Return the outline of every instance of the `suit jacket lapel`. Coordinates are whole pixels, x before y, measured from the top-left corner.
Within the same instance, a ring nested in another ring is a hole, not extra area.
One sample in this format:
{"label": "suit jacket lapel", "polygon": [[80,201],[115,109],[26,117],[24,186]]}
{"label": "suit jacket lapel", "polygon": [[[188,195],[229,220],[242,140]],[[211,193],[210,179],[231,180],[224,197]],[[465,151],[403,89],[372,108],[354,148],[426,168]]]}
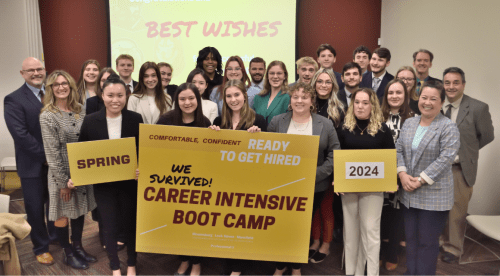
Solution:
{"label": "suit jacket lapel", "polygon": [[140,102],[139,103],[147,121],[143,123],[148,123],[152,124],[152,116],[150,109],[148,97],[150,96],[144,95],[140,98]]}
{"label": "suit jacket lapel", "polygon": [[[440,126],[439,122],[441,121],[443,115],[439,113],[435,119],[431,123],[418,146],[416,154],[414,160],[416,161],[412,164],[412,168],[418,161],[421,157],[425,149],[434,136],[436,135],[437,131],[436,131],[439,127]],[[417,127],[418,129],[418,124]]]}
{"label": "suit jacket lapel", "polygon": [[[285,95],[286,94],[281,93],[281,90],[278,95],[274,98],[270,106],[268,107],[267,111],[266,115],[267,113],[266,119],[272,112],[279,104],[283,99]],[[270,99],[270,95],[269,93],[269,97]]]}
{"label": "suit jacket lapel", "polygon": [[29,87],[25,84],[24,85],[24,92],[26,96],[29,101],[30,102],[35,105],[38,109],[42,109],[43,107],[43,105],[40,100],[36,97]]}
{"label": "suit jacket lapel", "polygon": [[469,98],[467,95],[463,95],[462,101],[459,108],[459,113],[457,114],[456,125],[459,126],[462,122],[468,113],[469,111],[469,105],[470,103]]}
{"label": "suit jacket lapel", "polygon": [[338,99],[344,104],[344,111],[348,110],[347,109],[347,98],[345,90],[345,88],[344,88],[340,90],[337,94]]}
{"label": "suit jacket lapel", "polygon": [[97,132],[97,136],[103,139],[109,139],[108,127],[106,117],[106,108],[102,108],[99,112],[94,130]]}
{"label": "suit jacket lapel", "polygon": [[289,126],[292,118],[292,112],[287,112],[283,118],[282,118],[278,128],[279,128],[278,131],[280,133],[287,133],[288,131]]}
{"label": "suit jacket lapel", "polygon": [[317,116],[321,116],[322,115],[312,114],[312,134],[315,135],[320,136],[322,131],[323,125],[321,121]]}

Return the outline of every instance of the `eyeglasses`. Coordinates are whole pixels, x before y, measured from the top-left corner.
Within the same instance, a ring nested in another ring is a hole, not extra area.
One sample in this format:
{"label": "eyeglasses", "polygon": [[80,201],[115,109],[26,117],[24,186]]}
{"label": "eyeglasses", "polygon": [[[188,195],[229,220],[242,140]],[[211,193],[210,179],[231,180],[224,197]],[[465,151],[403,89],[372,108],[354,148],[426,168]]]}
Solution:
{"label": "eyeglasses", "polygon": [[226,71],[240,71],[241,69],[241,67],[239,67],[233,68],[230,67],[226,68]]}
{"label": "eyeglasses", "polygon": [[37,69],[33,69],[21,70],[29,74],[33,74],[38,71],[39,72],[44,72],[45,70],[45,68],[35,68]]}
{"label": "eyeglasses", "polygon": [[67,82],[64,82],[60,83],[54,83],[52,84],[52,88],[55,89],[61,87],[65,88],[69,87],[69,83]]}
{"label": "eyeglasses", "polygon": [[399,80],[403,81],[404,82],[408,82],[413,81],[416,79],[414,78],[396,78]]}
{"label": "eyeglasses", "polygon": [[321,85],[325,84],[325,85],[329,86],[333,84],[333,82],[329,81],[324,82],[323,80],[319,80],[315,83]]}

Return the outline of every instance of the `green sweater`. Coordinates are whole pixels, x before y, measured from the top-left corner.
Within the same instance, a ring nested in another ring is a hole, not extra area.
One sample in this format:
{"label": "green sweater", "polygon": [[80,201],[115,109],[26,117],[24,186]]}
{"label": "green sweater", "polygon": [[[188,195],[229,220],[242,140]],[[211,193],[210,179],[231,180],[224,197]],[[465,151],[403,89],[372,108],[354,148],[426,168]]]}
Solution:
{"label": "green sweater", "polygon": [[276,97],[273,100],[271,104],[268,109],[268,104],[271,92],[264,96],[257,95],[255,96],[252,108],[254,109],[257,114],[264,116],[269,124],[274,116],[281,114],[286,113],[288,109],[288,105],[290,104],[290,96],[284,92],[284,94],[280,91]]}

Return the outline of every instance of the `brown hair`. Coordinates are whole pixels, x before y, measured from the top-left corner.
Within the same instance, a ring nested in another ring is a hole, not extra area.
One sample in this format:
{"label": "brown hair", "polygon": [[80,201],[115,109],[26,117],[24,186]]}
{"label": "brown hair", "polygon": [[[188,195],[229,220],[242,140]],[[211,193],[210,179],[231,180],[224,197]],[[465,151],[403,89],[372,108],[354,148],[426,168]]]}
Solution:
{"label": "brown hair", "polygon": [[154,69],[158,80],[157,84],[155,88],[155,102],[157,107],[160,111],[160,115],[166,113],[172,106],[172,102],[171,98],[167,96],[164,92],[163,86],[161,80],[161,74],[158,67],[155,62],[149,62],[144,63],[141,67],[139,73],[139,79],[138,84],[134,89],[133,93],[136,97],[141,98],[147,94],[147,89],[144,83],[144,77],[146,70],[150,69]]}
{"label": "brown hair", "polygon": [[243,129],[248,128],[252,126],[255,120],[256,115],[255,111],[250,108],[248,102],[248,96],[246,92],[246,88],[244,83],[240,80],[229,80],[225,85],[223,89],[223,101],[221,127],[227,129],[232,129],[232,115],[233,111],[228,105],[226,101],[226,93],[227,89],[231,87],[235,87],[239,89],[243,93],[245,100],[245,102],[240,112],[240,120],[236,129]]}
{"label": "brown hair", "polygon": [[224,73],[222,84],[217,87],[216,98],[217,96],[219,100],[222,100],[222,95],[221,91],[229,80],[227,77],[228,71],[227,73],[227,68],[230,62],[234,61],[238,62],[242,72],[242,77],[241,81],[246,84],[248,88],[251,84],[250,80],[246,71],[245,66],[242,60],[239,56],[232,56],[230,57],[229,57],[225,64]]}
{"label": "brown hair", "polygon": [[123,54],[119,55],[116,59],[116,66],[118,66],[118,64],[119,60],[123,59],[127,59],[132,61],[133,67],[134,65],[134,58],[130,55],[126,54]]}
{"label": "brown hair", "polygon": [[[298,82],[292,86],[288,92],[288,94],[292,99],[293,94],[301,89],[303,89],[303,93],[308,94],[310,95],[313,108],[311,111],[311,113],[316,112],[316,103],[315,105],[316,99],[316,95],[315,91],[311,86],[311,85],[301,82]],[[289,110],[292,110],[291,105],[289,106]]]}
{"label": "brown hair", "polygon": [[[99,72],[100,70],[100,65],[98,61],[93,59],[88,59],[90,60],[85,61],[83,65],[82,66],[79,78],[77,85],[76,83],[78,97],[77,101],[82,104],[86,103],[85,102],[86,94],[85,96],[86,90],[86,86],[85,81],[83,76],[86,68],[89,64],[95,64],[97,67]],[[96,82],[98,88],[100,85],[100,80],[99,78]]]}
{"label": "brown hair", "polygon": [[385,120],[386,122],[389,117],[391,108],[389,104],[388,103],[388,93],[389,89],[393,84],[398,83],[402,85],[404,90],[404,98],[403,103],[400,107],[399,110],[399,114],[401,118],[401,126],[407,118],[411,117],[413,113],[412,112],[409,106],[409,94],[406,87],[405,83],[401,80],[393,79],[386,85],[385,92],[383,97],[381,109],[382,111],[384,122]]}
{"label": "brown hair", "polygon": [[[413,68],[409,66],[403,66],[399,68],[395,76],[396,80],[398,78],[398,74],[403,71],[410,71],[413,75],[414,80],[414,84],[412,88],[409,92],[409,97],[414,100],[418,100],[419,97],[416,92],[417,82],[416,83],[417,78],[416,74]],[[406,87],[405,88],[406,90]]]}
{"label": "brown hair", "polygon": [[269,71],[272,67],[276,66],[280,66],[281,68],[284,72],[284,79],[281,88],[281,92],[282,94],[287,93],[289,89],[288,84],[288,73],[286,67],[286,65],[281,61],[275,60],[268,65],[265,76],[264,86],[263,90],[257,95],[264,96],[265,96],[270,93],[271,93],[271,86],[269,80]]}

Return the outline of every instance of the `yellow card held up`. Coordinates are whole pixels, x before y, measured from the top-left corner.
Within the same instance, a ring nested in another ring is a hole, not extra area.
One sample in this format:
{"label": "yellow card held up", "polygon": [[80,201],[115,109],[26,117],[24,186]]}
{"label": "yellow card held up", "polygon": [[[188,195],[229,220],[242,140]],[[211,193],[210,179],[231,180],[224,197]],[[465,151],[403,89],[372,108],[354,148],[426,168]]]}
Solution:
{"label": "yellow card held up", "polygon": [[135,179],[135,171],[137,167],[137,158],[135,137],[127,138],[81,142],[67,144],[68,156],[70,168],[71,178],[75,186],[104,183],[116,181]]}
{"label": "yellow card held up", "polygon": [[140,173],[138,187],[137,234],[136,251],[142,252],[287,262],[307,263],[317,162],[319,136],[298,135],[271,133],[250,133],[246,131],[226,130],[217,131],[205,128],[151,125],[140,124]]}
{"label": "yellow card held up", "polygon": [[397,161],[395,149],[377,149],[373,150],[334,150],[334,192],[376,192],[397,191]]}

